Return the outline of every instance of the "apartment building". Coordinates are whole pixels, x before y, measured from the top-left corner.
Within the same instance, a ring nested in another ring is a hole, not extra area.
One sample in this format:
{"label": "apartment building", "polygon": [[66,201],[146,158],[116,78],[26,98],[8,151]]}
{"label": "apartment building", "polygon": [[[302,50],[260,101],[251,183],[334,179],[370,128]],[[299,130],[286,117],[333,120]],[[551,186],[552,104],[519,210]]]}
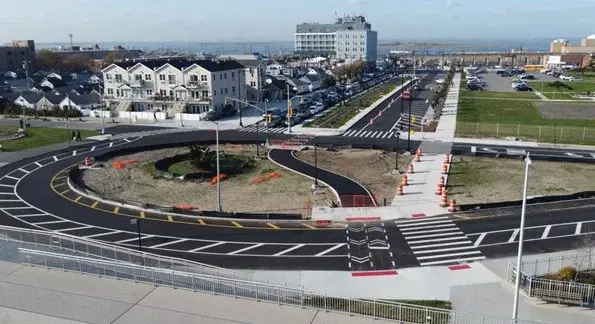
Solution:
{"label": "apartment building", "polygon": [[318,55],[323,55],[349,62],[360,61],[364,61],[372,63],[376,62],[378,54],[378,39],[377,32],[372,30],[371,24],[366,21],[364,16],[345,16],[330,24],[308,23],[297,24],[296,28],[295,39],[295,50],[296,54],[309,56]]}
{"label": "apartment building", "polygon": [[6,44],[0,44],[0,72],[6,72],[10,71],[15,72],[20,72],[24,71],[24,62],[29,61],[29,71],[32,71],[34,67],[36,51],[34,40],[14,40],[10,43]]}
{"label": "apartment building", "polygon": [[250,102],[258,104],[262,101],[264,89],[267,64],[266,58],[259,54],[245,54],[241,55],[223,55],[218,58],[220,60],[233,60],[244,66],[245,66],[246,86],[246,99]]}
{"label": "apartment building", "polygon": [[[119,111],[165,111],[170,117],[177,113],[188,113],[203,114],[213,110],[223,109],[226,97],[244,101],[246,97],[245,67],[237,62],[233,61],[187,60],[147,60],[145,61],[114,63],[103,70],[104,84],[103,94],[105,100]],[[235,107],[239,105],[236,101],[227,102]]]}

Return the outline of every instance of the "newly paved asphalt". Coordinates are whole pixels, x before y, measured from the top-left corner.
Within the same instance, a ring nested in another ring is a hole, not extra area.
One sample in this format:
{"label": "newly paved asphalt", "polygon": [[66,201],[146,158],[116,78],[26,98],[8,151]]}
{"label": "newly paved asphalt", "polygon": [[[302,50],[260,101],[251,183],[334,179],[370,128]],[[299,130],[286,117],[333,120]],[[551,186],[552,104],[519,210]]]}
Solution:
{"label": "newly paved asphalt", "polygon": [[[214,141],[214,133],[210,131],[198,131],[146,137],[135,137],[95,143],[45,154],[11,164],[0,168],[0,221],[6,225],[40,228],[111,242],[130,247],[137,247],[136,226],[129,223],[132,216],[141,220],[141,242],[145,250],[233,268],[370,270],[390,269],[433,264],[452,264],[487,257],[513,255],[516,250],[514,230],[518,227],[519,211],[513,211],[508,215],[482,214],[477,217],[465,213],[465,219],[448,217],[434,220],[415,220],[409,223],[391,222],[372,224],[353,224],[345,229],[324,229],[304,227],[277,228],[243,222],[233,223],[225,220],[191,224],[180,220],[122,208],[116,211],[113,206],[80,198],[64,186],[66,168],[81,161],[85,156],[138,147],[145,149],[188,144],[197,141]],[[528,226],[539,228],[529,229],[527,251],[532,252],[563,250],[576,245],[577,237],[591,232],[594,207],[574,206],[570,208],[548,208],[528,214]],[[365,194],[361,187],[332,173],[328,174],[319,169],[319,178],[330,182],[342,192],[354,194]],[[355,139],[347,142],[345,137],[315,139],[310,141],[335,145],[350,144],[360,140],[362,144],[392,147],[394,141]],[[593,152],[527,148],[535,155],[566,157],[576,153],[583,159],[593,159]],[[291,152],[273,150],[272,154],[294,168],[311,174],[313,166],[304,166],[291,157]],[[221,141],[239,142],[253,140],[249,133],[233,131],[221,132]],[[502,147],[491,147],[497,153],[485,151],[493,156],[513,153]],[[425,221],[436,221],[439,226],[431,230]],[[472,145],[454,145],[470,152]],[[288,135],[276,134],[277,139],[290,139]],[[453,247],[450,243],[461,244]]]}

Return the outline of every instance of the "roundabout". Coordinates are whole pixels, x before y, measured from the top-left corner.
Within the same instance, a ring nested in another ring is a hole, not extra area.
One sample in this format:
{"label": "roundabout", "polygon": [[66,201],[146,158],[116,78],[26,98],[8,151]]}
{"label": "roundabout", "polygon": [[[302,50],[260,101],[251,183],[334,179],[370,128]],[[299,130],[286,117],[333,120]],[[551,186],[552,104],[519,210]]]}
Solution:
{"label": "roundabout", "polygon": [[[368,223],[343,223],[336,227],[328,227],[307,219],[299,220],[277,219],[256,210],[251,214],[243,210],[221,216],[208,211],[213,210],[212,205],[198,206],[200,210],[194,213],[177,209],[160,209],[154,201],[135,206],[128,204],[116,196],[112,200],[94,196],[71,180],[72,170],[82,163],[85,158],[91,156],[104,163],[114,160],[124,160],[135,154],[142,155],[145,151],[169,150],[194,144],[209,145],[213,142],[213,132],[198,131],[147,136],[125,137],[41,155],[0,168],[0,217],[5,225],[47,230],[132,248],[140,248],[144,251],[182,258],[229,268],[262,269],[338,270],[353,271],[387,270],[446,263],[458,263],[457,259],[450,257],[446,248],[439,254],[416,258],[412,248],[411,229],[427,226],[445,227],[461,234],[460,241],[468,241],[476,259],[514,254],[515,238],[504,237],[518,226],[518,218],[513,214],[501,217],[445,216],[403,222],[397,221],[384,221]],[[590,208],[576,210],[561,210],[557,212],[545,209],[537,210],[529,223],[540,235],[526,244],[529,251],[546,251],[569,248],[568,238],[590,233],[591,218],[586,213]],[[326,183],[334,196],[351,195],[370,195],[366,188],[352,179],[322,168],[315,169],[310,163],[300,160],[293,150],[271,149],[267,157],[282,171],[293,176],[317,177],[322,183]],[[232,131],[222,132],[222,142],[231,143],[228,152],[235,146],[251,146],[255,141],[244,133]],[[131,224],[132,219],[137,219],[141,234],[139,239],[136,225]],[[242,183],[248,187],[255,177],[249,176]],[[424,245],[413,246],[419,254],[423,254]],[[560,212],[565,215],[564,222],[559,216]],[[273,198],[279,204],[284,202]]]}

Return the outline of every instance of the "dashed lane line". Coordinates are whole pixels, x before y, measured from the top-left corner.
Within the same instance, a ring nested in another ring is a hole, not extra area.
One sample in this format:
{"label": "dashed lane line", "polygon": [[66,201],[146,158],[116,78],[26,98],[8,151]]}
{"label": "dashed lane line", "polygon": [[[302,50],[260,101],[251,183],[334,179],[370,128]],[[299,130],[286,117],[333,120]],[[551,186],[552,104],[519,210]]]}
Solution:
{"label": "dashed lane line", "polygon": [[235,221],[230,222],[236,227],[239,228],[243,228],[243,226],[237,222]]}
{"label": "dashed lane line", "polygon": [[266,225],[274,229],[279,229],[279,227],[275,225],[270,223],[266,223]]}

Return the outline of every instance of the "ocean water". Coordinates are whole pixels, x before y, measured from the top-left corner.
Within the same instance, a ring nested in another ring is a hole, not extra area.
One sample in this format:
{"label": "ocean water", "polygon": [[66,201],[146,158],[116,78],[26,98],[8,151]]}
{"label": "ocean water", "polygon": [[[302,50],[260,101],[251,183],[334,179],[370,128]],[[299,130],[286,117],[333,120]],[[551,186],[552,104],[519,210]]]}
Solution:
{"label": "ocean water", "polygon": [[[129,49],[139,49],[144,51],[167,50],[174,52],[187,52],[221,54],[233,54],[260,53],[269,55],[283,53],[291,53],[294,49],[293,41],[249,42],[222,42],[218,43],[212,42],[137,42],[133,42],[115,43],[111,42],[99,43],[100,47],[106,49],[119,45]],[[414,40],[401,41],[401,50],[414,50],[418,52],[430,54],[438,53],[467,52],[498,52],[509,51],[514,48],[535,52],[548,52],[552,39],[544,39],[534,38],[532,39],[478,39],[450,40],[446,39]],[[40,49],[49,48],[68,47],[68,43],[41,43],[36,46]],[[383,55],[389,52],[391,48],[379,46],[379,55]],[[398,42],[394,40],[380,40],[379,44]],[[423,46],[413,46],[410,42],[427,43]],[[581,39],[568,39],[572,43],[578,43]],[[80,46],[91,46],[91,43],[79,43]],[[452,46],[438,46],[432,44],[452,44]]]}

